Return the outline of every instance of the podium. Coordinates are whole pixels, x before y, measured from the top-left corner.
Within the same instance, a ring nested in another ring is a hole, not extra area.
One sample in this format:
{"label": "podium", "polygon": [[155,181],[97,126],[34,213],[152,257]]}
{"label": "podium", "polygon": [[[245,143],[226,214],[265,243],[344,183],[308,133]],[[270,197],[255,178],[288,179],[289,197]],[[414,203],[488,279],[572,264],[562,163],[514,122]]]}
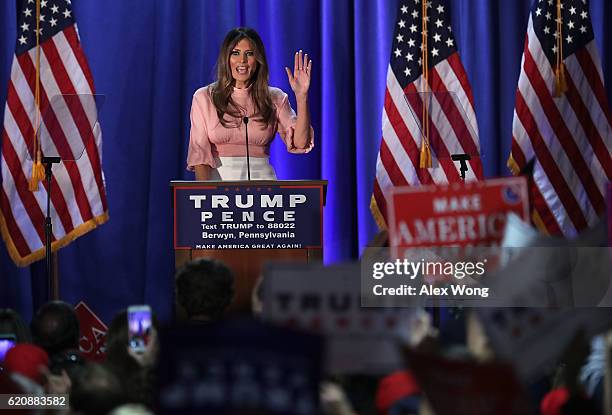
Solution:
{"label": "podium", "polygon": [[187,261],[202,257],[217,259],[224,262],[233,271],[235,278],[235,297],[230,309],[234,311],[247,311],[250,307],[252,290],[266,262],[274,261],[309,262],[323,260],[323,207],[325,203],[327,181],[264,181],[171,181],[173,204],[173,218],[175,265],[177,269]]}

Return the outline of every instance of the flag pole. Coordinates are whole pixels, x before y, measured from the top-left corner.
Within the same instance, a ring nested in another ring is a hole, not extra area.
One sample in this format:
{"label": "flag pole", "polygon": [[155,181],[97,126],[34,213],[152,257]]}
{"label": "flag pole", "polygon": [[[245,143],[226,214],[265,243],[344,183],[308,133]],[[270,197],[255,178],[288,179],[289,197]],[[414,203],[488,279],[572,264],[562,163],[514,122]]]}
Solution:
{"label": "flag pole", "polygon": [[46,180],[47,186],[46,185],[47,200],[45,224],[45,248],[47,283],[47,295],[50,300],[59,300],[59,282],[57,274],[57,256],[52,253],[52,223],[50,211],[50,197],[52,185],[52,164],[60,162],[60,157],[42,157],[40,137],[40,124],[42,123],[40,97],[40,74],[41,70],[40,59],[40,36],[41,0],[36,0],[36,65],[35,72],[36,76],[35,91],[35,120],[33,142],[33,156],[32,176],[29,185],[29,190],[33,192],[38,191],[40,181]]}
{"label": "flag pole", "polygon": [[30,191],[34,192],[38,191],[39,186],[39,182],[45,178],[45,172],[41,162],[41,154],[39,138],[39,126],[41,121],[40,106],[40,21],[40,0],[36,0],[36,52],[35,73],[36,77],[35,86],[35,123],[33,127],[33,150],[32,159],[33,157],[32,173],[28,188]]}
{"label": "flag pole", "polygon": [[422,137],[419,166],[421,168],[429,168],[432,166],[431,153],[429,143],[429,114],[428,107],[429,103],[428,94],[429,85],[428,76],[428,44],[427,21],[427,15],[428,1],[424,0],[422,2],[422,55],[421,60],[423,71],[424,86],[423,90],[424,94],[422,117]]}
{"label": "flag pole", "polygon": [[568,87],[565,75],[565,68],[563,60],[563,47],[562,24],[562,7],[561,0],[557,0],[556,8],[557,14],[556,25],[557,23],[556,52],[555,84],[554,89],[554,97],[559,97],[568,90]]}

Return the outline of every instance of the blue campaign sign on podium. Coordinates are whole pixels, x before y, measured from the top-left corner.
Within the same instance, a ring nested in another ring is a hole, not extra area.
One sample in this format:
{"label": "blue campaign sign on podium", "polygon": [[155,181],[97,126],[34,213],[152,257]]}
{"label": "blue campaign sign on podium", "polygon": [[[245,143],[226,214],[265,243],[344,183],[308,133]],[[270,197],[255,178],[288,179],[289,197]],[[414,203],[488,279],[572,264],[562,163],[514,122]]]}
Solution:
{"label": "blue campaign sign on podium", "polygon": [[172,181],[174,204],[174,249],[295,249],[322,248],[322,220],[326,181],[252,181],[230,182],[190,182]]}

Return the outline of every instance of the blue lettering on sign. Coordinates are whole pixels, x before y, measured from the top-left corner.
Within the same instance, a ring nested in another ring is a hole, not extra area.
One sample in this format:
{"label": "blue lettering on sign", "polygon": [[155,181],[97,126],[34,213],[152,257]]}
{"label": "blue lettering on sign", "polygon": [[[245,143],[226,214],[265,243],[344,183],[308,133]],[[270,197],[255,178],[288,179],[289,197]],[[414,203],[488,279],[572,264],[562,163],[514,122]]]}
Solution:
{"label": "blue lettering on sign", "polygon": [[175,249],[240,249],[305,248],[321,247],[321,225],[322,221],[321,204],[321,191],[320,186],[292,188],[277,186],[260,187],[227,187],[208,188],[186,187],[175,187]]}

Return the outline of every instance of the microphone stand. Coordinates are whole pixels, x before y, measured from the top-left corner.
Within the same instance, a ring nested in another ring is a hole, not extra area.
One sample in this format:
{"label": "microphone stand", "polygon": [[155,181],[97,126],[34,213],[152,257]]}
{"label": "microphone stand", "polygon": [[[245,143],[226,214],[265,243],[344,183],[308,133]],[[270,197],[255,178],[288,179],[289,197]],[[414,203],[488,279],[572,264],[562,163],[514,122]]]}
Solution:
{"label": "microphone stand", "polygon": [[245,127],[245,133],[246,149],[247,169],[247,173],[248,181],[251,181],[250,170],[250,159],[249,150],[248,129],[248,125],[249,119],[246,115],[245,117],[244,115],[243,120]]}
{"label": "microphone stand", "polygon": [[[467,161],[471,160],[470,154],[460,153],[450,155],[453,161],[460,161],[460,176],[463,182],[465,182],[466,173],[468,170]],[[457,306],[449,308],[449,314],[455,319],[459,319],[463,313],[464,307],[462,306]]]}
{"label": "microphone stand", "polygon": [[462,154],[458,153],[460,154],[452,154],[450,158],[454,161],[459,161],[460,163],[460,175],[464,182],[465,180],[465,173],[466,173],[468,169],[466,161],[467,161],[471,160],[471,156],[468,154]]}
{"label": "microphone stand", "polygon": [[45,225],[45,241],[46,261],[46,265],[48,289],[48,294],[49,298],[54,300],[59,299],[59,291],[58,282],[55,278],[55,275],[52,264],[52,252],[51,248],[52,230],[52,225],[50,211],[50,199],[52,179],[52,165],[61,161],[61,157],[42,157],[42,163],[45,167],[45,174],[47,186],[47,199]]}

